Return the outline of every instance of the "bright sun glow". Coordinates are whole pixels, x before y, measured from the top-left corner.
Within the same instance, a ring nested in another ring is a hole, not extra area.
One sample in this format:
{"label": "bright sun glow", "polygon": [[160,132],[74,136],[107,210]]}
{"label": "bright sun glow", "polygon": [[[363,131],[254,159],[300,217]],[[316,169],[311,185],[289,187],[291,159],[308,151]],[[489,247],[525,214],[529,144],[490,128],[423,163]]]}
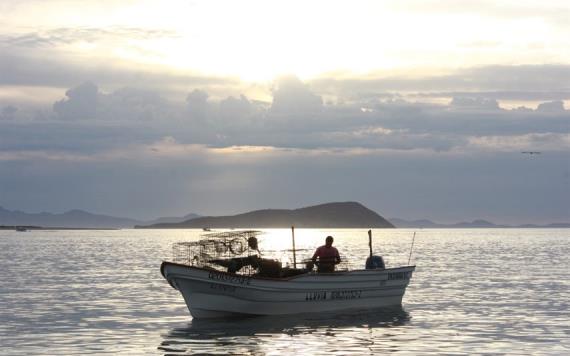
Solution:
{"label": "bright sun glow", "polygon": [[[363,6],[347,9],[341,6],[327,6],[325,17],[321,13],[325,7],[323,2],[314,2],[304,5],[302,9],[289,3],[277,3],[256,2],[250,5],[257,11],[244,11],[242,4],[233,2],[202,4],[199,17],[192,17],[192,8],[186,8],[179,17],[169,17],[169,22],[177,36],[141,43],[147,53],[156,53],[156,56],[140,55],[139,60],[155,62],[185,70],[192,69],[209,74],[238,76],[247,80],[268,80],[285,73],[293,73],[302,78],[312,77],[322,73],[337,70],[365,71],[375,68],[393,65],[389,58],[381,52],[394,41],[392,33],[389,43],[380,32],[375,37],[379,42],[369,43],[368,36],[379,23],[383,27],[390,25],[379,11],[369,11]],[[371,13],[378,14],[371,18]]]}
{"label": "bright sun glow", "polygon": [[[139,21],[162,28],[166,25],[173,30],[174,37],[140,42],[142,50],[133,55],[138,61],[164,65],[183,70],[192,70],[213,75],[236,76],[246,80],[262,81],[269,80],[286,73],[292,73],[303,79],[334,71],[345,71],[360,74],[378,70],[394,70],[443,67],[453,68],[477,65],[504,63],[512,64],[540,62],[549,52],[549,42],[558,40],[554,31],[539,19],[506,19],[466,13],[437,13],[425,14],[397,11],[389,6],[391,2],[359,1],[348,6],[343,2],[320,1],[302,2],[275,2],[255,1],[245,2],[222,1],[202,2],[195,4],[182,1],[176,3],[177,11],[167,11],[153,3],[144,10],[137,6]],[[514,52],[541,40],[545,47],[539,51],[526,51],[524,56],[513,57]],[[157,19],[168,19],[166,24]]]}
{"label": "bright sun glow", "polygon": [[[237,77],[251,81],[267,81],[283,74],[294,74],[303,80],[327,73],[343,73],[364,74],[375,72],[433,71],[438,68],[450,69],[495,64],[539,64],[545,61],[560,63],[569,61],[568,26],[544,6],[537,5],[520,16],[509,12],[509,2],[501,2],[501,9],[495,9],[482,2],[482,8],[472,5],[465,12],[450,2],[436,3],[385,1],[273,1],[254,0],[242,2],[224,0],[198,1],[174,0],[167,3],[154,0],[86,2],[71,9],[55,5],[46,5],[41,14],[31,5],[18,5],[18,10],[2,20],[8,28],[24,33],[30,29],[22,25],[33,22],[39,28],[60,28],[63,22],[70,28],[105,30],[110,36],[89,41],[82,40],[64,50],[71,55],[96,55],[107,61],[119,59],[127,64],[157,65],[177,70],[208,75]],[[150,30],[160,30],[161,34],[116,35],[112,38],[113,28]],[[548,8],[564,8],[564,2],[552,1]]]}

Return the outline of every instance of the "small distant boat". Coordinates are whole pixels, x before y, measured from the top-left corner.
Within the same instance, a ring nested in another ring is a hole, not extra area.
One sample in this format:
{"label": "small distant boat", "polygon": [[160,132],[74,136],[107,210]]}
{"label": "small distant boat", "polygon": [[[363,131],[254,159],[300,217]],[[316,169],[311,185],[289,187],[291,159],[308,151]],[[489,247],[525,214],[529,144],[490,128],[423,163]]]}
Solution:
{"label": "small distant boat", "polygon": [[202,228],[203,231],[207,231],[207,232],[211,231],[211,229],[207,227]]}
{"label": "small distant boat", "polygon": [[253,315],[274,315],[336,311],[351,309],[373,309],[397,305],[401,305],[406,288],[412,276],[415,266],[405,266],[393,268],[385,268],[381,257],[371,255],[367,262],[368,269],[335,271],[330,273],[318,273],[309,268],[283,268],[278,261],[260,258],[253,252],[258,252],[256,236],[259,231],[231,231],[222,233],[204,235],[200,241],[179,243],[174,246],[175,262],[164,261],[161,266],[161,273],[172,287],[180,291],[189,309],[191,315],[195,318],[208,318]]}
{"label": "small distant boat", "polygon": [[23,226],[16,226],[15,229],[15,231],[21,232],[25,232],[28,230]]}

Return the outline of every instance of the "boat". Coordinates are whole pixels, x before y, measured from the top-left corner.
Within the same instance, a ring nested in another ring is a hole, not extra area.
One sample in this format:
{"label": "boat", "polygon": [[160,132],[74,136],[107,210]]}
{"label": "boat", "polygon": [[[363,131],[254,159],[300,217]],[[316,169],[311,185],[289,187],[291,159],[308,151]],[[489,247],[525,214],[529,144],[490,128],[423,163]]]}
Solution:
{"label": "boat", "polygon": [[381,256],[373,256],[370,237],[370,256],[367,260],[367,269],[353,270],[345,269],[327,273],[315,272],[309,260],[302,268],[292,267],[283,267],[279,261],[260,257],[257,239],[260,231],[247,230],[205,234],[199,241],[178,243],[173,246],[173,261],[163,261],[161,265],[161,273],[171,286],[182,294],[192,317],[197,319],[208,318],[262,315],[278,315],[363,309],[374,309],[401,305],[405,291],[415,269],[413,265],[390,268],[385,268]]}
{"label": "boat", "polygon": [[15,229],[15,231],[21,232],[25,232],[27,231],[26,227],[22,226],[16,226]]}

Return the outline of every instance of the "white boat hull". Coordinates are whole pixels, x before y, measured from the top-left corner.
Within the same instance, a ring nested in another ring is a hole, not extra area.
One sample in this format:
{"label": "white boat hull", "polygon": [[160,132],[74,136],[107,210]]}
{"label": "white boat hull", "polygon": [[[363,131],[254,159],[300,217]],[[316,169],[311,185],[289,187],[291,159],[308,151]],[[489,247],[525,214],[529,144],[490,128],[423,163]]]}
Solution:
{"label": "white boat hull", "polygon": [[396,305],[400,305],[415,266],[410,266],[379,270],[360,270],[330,273],[309,273],[283,279],[278,279],[244,276],[167,262],[163,262],[161,269],[162,274],[173,287],[181,292],[192,316],[196,318],[206,318],[245,315],[275,315],[358,309],[374,309]]}

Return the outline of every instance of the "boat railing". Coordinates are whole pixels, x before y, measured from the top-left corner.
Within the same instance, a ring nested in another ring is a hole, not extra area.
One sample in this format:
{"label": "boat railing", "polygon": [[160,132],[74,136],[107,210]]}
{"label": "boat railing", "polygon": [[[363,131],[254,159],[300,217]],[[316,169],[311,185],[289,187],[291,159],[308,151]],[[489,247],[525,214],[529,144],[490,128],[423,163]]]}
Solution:
{"label": "boat railing", "polygon": [[[295,268],[302,268],[310,270],[317,270],[317,266],[319,262],[314,263],[311,258],[311,255],[302,256],[297,262]],[[335,264],[335,271],[347,271],[355,269],[358,269],[358,266],[353,265],[350,259],[347,258],[347,256],[340,254],[341,263]],[[293,261],[289,258],[285,258],[284,262],[282,257],[282,262],[285,267],[294,267]]]}
{"label": "boat railing", "polygon": [[[258,242],[257,237],[263,233],[256,230],[246,230],[244,231],[230,231],[202,234],[198,241],[182,242],[174,243],[172,247],[172,262],[179,264],[245,275],[263,274],[276,275],[274,274],[305,273],[318,270],[318,263],[314,264],[311,259],[313,250],[301,249],[297,250],[299,259],[294,261],[289,250],[281,251],[274,250],[263,251],[263,257],[258,248]],[[346,271],[364,269],[364,261],[358,262],[351,259],[341,253],[341,262],[334,266],[334,271]]]}

